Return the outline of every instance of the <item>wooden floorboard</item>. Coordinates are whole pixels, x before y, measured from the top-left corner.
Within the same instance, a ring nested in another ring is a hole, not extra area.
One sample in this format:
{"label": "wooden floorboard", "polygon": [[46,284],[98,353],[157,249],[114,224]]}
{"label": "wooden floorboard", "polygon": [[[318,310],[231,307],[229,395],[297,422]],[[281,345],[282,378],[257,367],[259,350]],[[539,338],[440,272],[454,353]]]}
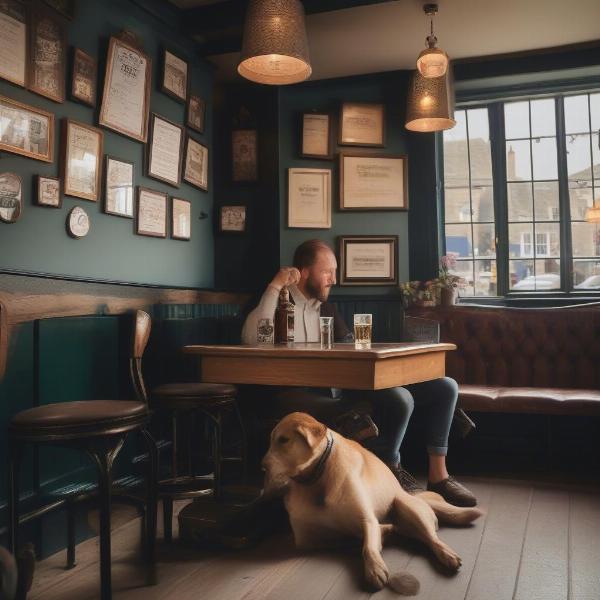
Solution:
{"label": "wooden floorboard", "polygon": [[[600,491],[574,487],[464,478],[465,482],[475,492],[486,515],[469,528],[440,527],[440,537],[461,555],[464,564],[456,575],[444,573],[426,548],[414,541],[403,540],[383,552],[390,573],[408,571],[421,581],[420,600],[599,600],[600,594]],[[252,550],[237,552],[207,551],[175,541],[170,546],[159,540],[158,585],[145,586],[145,570],[139,560],[139,521],[133,513],[118,513],[113,534],[113,587],[115,600],[307,600],[390,600],[399,596],[389,589],[374,593],[365,586],[360,546],[339,551],[306,553],[295,550],[290,532],[276,534]],[[91,539],[77,546],[78,565],[71,571],[64,571],[65,553],[60,553],[38,563],[30,600],[91,600],[99,597],[98,539]],[[163,533],[159,515],[159,537]],[[174,517],[174,534],[177,530],[177,521]]]}

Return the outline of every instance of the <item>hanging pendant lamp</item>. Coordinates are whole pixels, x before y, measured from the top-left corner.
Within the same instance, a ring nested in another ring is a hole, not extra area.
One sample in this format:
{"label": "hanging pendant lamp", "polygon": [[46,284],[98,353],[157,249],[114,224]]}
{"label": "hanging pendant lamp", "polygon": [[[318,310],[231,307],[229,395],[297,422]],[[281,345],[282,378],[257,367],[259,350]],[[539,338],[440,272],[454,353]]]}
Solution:
{"label": "hanging pendant lamp", "polygon": [[448,64],[448,55],[441,49],[436,47],[437,39],[434,34],[433,25],[433,18],[438,12],[438,4],[425,4],[423,8],[425,13],[430,17],[430,35],[426,38],[427,48],[420,53],[417,62],[417,68],[423,77],[427,78],[431,78],[443,76],[447,72]]}
{"label": "hanging pendant lamp", "polygon": [[594,203],[592,207],[587,208],[585,216],[585,221],[589,223],[600,223],[600,198],[594,201]]}
{"label": "hanging pendant lamp", "polygon": [[456,125],[454,118],[454,102],[449,70],[444,76],[433,78],[426,78],[421,75],[418,70],[415,70],[408,88],[407,109],[405,127],[410,130],[420,132],[431,132],[449,129]]}
{"label": "hanging pendant lamp", "polygon": [[310,63],[305,21],[304,8],[300,0],[250,0],[247,10],[245,22],[241,57],[237,72],[245,78],[258,83],[274,85],[282,85],[296,83],[306,80],[313,72]]}

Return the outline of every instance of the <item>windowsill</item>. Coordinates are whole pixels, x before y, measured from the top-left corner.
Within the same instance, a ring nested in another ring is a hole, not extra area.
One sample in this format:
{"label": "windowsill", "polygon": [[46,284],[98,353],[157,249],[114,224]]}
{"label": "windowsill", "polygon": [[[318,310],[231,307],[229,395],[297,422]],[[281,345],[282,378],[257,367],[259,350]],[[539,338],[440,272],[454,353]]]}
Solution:
{"label": "windowsill", "polygon": [[576,304],[582,304],[600,302],[600,292],[593,293],[539,292],[514,292],[505,296],[487,297],[460,297],[458,304],[463,305],[514,306],[562,306]]}

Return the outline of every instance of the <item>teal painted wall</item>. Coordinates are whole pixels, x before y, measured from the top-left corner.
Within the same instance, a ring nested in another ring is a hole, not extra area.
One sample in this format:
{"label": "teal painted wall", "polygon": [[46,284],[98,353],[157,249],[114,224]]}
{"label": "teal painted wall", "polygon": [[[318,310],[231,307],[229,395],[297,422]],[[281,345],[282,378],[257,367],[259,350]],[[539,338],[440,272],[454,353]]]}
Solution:
{"label": "teal painted wall", "polygon": [[[212,287],[214,283],[212,207],[212,173],[209,169],[209,192],[205,193],[185,183],[177,188],[143,176],[145,145],[104,129],[104,153],[135,161],[135,183],[192,201],[192,239],[188,242],[139,236],[134,234],[134,220],[103,214],[101,201],[96,203],[64,196],[62,209],[34,206],[33,179],[38,174],[58,176],[60,167],[60,119],[65,116],[90,124],[97,125],[108,38],[126,28],[141,36],[145,50],[154,62],[150,110],[180,124],[184,124],[185,106],[157,90],[161,67],[161,47],[165,45],[189,60],[191,74],[191,90],[204,98],[207,104],[205,133],[192,135],[209,147],[209,168],[212,169],[212,121],[213,69],[199,57],[194,42],[180,34],[177,11],[152,2],[145,2],[156,14],[151,14],[132,0],[78,0],[76,18],[68,24],[68,44],[82,49],[97,58],[99,63],[97,108],[93,109],[67,99],[62,105],[0,80],[0,94],[54,113],[56,117],[55,162],[50,164],[2,152],[0,170],[16,172],[23,178],[24,209],[20,220],[14,224],[0,223],[0,269],[11,269],[109,280],[191,287]],[[91,230],[86,238],[77,241],[67,235],[65,225],[67,214],[75,204],[82,206],[90,216]],[[200,212],[208,213],[209,217],[199,221]],[[67,72],[72,68],[68,60]]]}
{"label": "teal painted wall", "polygon": [[[408,156],[410,186],[412,169],[409,145],[410,137],[404,127],[406,92],[409,73],[405,71],[393,72],[312,82],[295,86],[281,87],[280,94],[279,143],[280,229],[280,264],[291,264],[295,247],[304,240],[311,238],[319,238],[329,242],[337,251],[336,238],[340,235],[364,234],[399,235],[399,282],[409,278],[409,212],[397,211],[339,212],[339,164],[338,153],[353,151],[369,153],[404,154]],[[385,148],[369,148],[334,146],[333,150],[335,157],[333,161],[314,160],[300,158],[302,113],[314,110],[331,112],[334,116],[334,138],[337,142],[339,109],[343,101],[381,103],[385,104]],[[332,168],[332,228],[328,230],[292,229],[287,227],[287,169],[293,167]],[[398,294],[398,288],[394,286],[353,287],[336,287],[331,294],[383,295]],[[409,197],[409,208],[418,199]]]}

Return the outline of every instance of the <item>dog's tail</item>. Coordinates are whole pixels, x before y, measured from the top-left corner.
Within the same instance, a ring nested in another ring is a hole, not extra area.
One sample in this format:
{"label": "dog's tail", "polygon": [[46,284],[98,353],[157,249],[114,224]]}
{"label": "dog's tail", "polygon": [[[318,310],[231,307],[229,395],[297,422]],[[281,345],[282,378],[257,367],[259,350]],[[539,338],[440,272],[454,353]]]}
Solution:
{"label": "dog's tail", "polygon": [[413,596],[418,594],[420,589],[420,584],[417,578],[406,571],[401,571],[390,576],[388,582],[388,586],[394,591],[399,594],[407,596]]}
{"label": "dog's tail", "polygon": [[484,514],[483,511],[477,508],[462,508],[450,504],[438,494],[434,492],[427,491],[418,494],[433,510],[440,523],[452,525],[466,525],[471,523]]}

